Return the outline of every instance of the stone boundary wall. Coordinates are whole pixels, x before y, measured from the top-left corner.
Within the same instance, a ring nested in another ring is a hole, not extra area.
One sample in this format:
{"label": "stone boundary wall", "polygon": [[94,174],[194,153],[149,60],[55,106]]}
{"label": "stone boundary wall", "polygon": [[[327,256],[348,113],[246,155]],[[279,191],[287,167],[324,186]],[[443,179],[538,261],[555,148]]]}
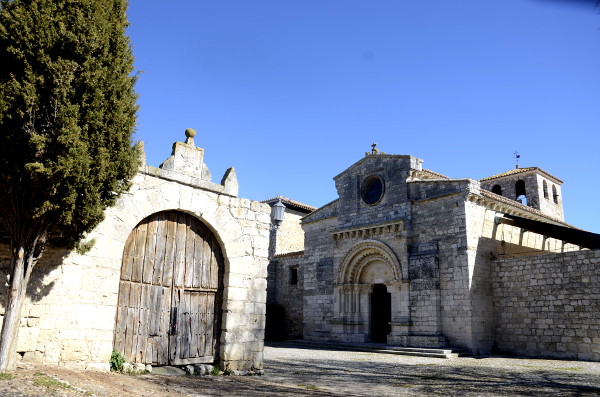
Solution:
{"label": "stone boundary wall", "polygon": [[600,250],[585,250],[560,254],[551,254],[493,261],[493,285],[495,320],[495,347],[500,352],[520,355],[600,361]]}

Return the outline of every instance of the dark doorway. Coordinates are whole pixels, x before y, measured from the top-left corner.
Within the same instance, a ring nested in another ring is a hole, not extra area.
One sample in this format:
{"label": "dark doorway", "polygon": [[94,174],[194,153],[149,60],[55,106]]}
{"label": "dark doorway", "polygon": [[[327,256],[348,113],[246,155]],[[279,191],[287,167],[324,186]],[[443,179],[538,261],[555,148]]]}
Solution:
{"label": "dark doorway", "polygon": [[383,284],[375,284],[371,296],[371,342],[380,343],[387,343],[387,336],[391,331],[391,325],[389,324],[391,321],[391,294],[387,292],[387,287]]}

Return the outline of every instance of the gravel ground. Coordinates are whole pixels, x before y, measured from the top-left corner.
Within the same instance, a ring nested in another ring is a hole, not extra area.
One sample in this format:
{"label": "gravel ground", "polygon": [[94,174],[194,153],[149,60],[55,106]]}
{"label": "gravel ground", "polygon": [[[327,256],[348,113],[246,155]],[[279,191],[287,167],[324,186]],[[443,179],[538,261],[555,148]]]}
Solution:
{"label": "gravel ground", "polygon": [[600,396],[600,363],[594,362],[508,358],[502,357],[442,359],[404,356],[398,355],[344,351],[288,348],[283,345],[273,345],[265,350],[266,380],[277,383],[295,383],[341,395],[352,396],[444,395],[477,396],[523,396],[551,394],[557,396]]}
{"label": "gravel ground", "polygon": [[429,396],[524,396],[541,395],[566,396],[600,396],[600,363],[573,361],[522,359],[499,357],[443,359],[425,358],[386,354],[290,347],[282,343],[265,347],[265,375],[249,377],[174,376],[140,375],[135,376],[91,371],[77,371],[58,367],[23,365],[15,373],[0,375],[0,396],[11,397],[54,396],[58,397],[89,396],[105,397],[116,396],[124,397],[151,396],[167,397],[184,396],[256,396],[260,397],[291,396]]}

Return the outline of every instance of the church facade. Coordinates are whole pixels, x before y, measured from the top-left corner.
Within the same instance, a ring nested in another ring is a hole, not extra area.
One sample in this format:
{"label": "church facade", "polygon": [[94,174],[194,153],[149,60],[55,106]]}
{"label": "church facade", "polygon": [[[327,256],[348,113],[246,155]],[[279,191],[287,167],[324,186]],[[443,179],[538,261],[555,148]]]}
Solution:
{"label": "church facade", "polygon": [[[334,178],[339,198],[318,209],[308,210],[303,217],[285,215],[282,223],[299,223],[303,229],[304,245],[303,250],[276,250],[269,264],[269,306],[280,310],[284,319],[283,337],[342,342],[369,342],[411,347],[455,347],[476,355],[500,352],[524,355],[600,360],[600,248],[598,235],[579,230],[564,222],[560,180],[540,168],[518,168],[479,181],[471,179],[453,179],[422,168],[422,160],[408,155],[387,155],[374,150]],[[282,203],[291,209],[290,199],[282,198]],[[267,331],[274,325],[267,314]]]}

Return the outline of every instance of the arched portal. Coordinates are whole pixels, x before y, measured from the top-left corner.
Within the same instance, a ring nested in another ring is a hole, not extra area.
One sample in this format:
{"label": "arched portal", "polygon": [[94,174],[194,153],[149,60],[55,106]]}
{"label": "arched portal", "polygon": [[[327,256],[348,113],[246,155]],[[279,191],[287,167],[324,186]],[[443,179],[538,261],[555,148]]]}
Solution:
{"label": "arched portal", "polygon": [[401,263],[392,249],[384,243],[376,240],[365,240],[352,247],[344,257],[338,269],[334,290],[336,303],[334,307],[334,317],[333,324],[343,341],[388,343],[395,340],[398,335],[407,331],[396,324],[398,319],[404,319],[409,317],[408,280],[404,275],[407,269]]}
{"label": "arched portal", "polygon": [[152,215],[141,221],[130,234],[124,248],[119,289],[119,299],[114,337],[114,349],[122,353],[128,362],[162,365],[171,364],[187,364],[214,361],[217,355],[220,330],[224,264],[220,246],[214,234],[197,218],[179,211],[164,211]]}

